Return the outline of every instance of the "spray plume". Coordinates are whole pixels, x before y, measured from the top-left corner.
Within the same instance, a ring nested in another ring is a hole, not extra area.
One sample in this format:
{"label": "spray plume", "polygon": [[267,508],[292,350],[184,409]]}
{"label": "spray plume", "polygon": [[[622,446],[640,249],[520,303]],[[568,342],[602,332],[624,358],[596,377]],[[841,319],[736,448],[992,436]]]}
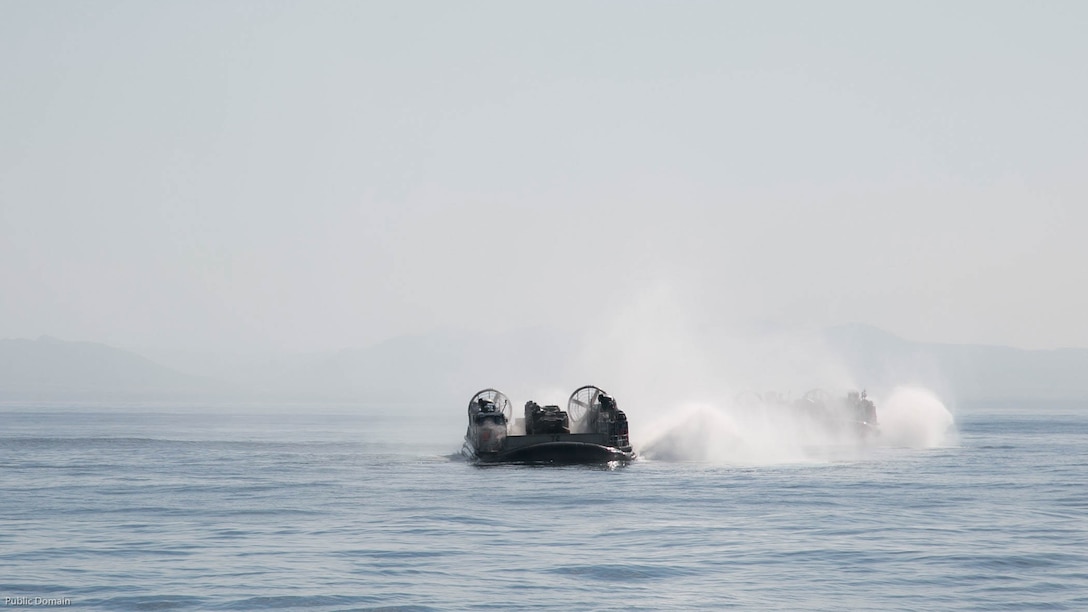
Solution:
{"label": "spray plume", "polygon": [[[659,285],[631,302],[625,310],[592,333],[578,367],[615,394],[631,420],[632,439],[643,458],[659,461],[691,461],[752,465],[822,461],[862,457],[870,449],[878,447],[930,448],[956,443],[953,415],[936,395],[921,387],[894,386],[874,399],[880,426],[860,434],[856,424],[798,408],[801,393],[816,386],[843,392],[858,388],[849,370],[822,343],[818,334],[781,330],[730,330],[695,324],[691,313],[667,286]],[[742,393],[745,389],[772,388],[776,380],[782,395]]]}

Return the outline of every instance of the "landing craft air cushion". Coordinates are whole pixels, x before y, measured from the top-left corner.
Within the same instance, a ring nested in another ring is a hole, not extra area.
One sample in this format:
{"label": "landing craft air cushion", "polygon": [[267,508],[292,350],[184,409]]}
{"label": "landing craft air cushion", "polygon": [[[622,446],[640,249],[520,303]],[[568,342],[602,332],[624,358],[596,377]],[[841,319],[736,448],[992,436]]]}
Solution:
{"label": "landing craft air cushion", "polygon": [[863,438],[880,435],[880,429],[875,405],[864,390],[848,392],[845,397],[837,397],[821,389],[812,389],[796,400],[791,402],[786,395],[771,391],[761,394],[750,392],[745,392],[737,396],[736,403],[745,408],[761,408],[782,415],[787,415],[793,421],[814,427],[823,432],[833,434],[854,435]]}
{"label": "landing craft air cushion", "polygon": [[626,416],[613,398],[598,387],[589,385],[578,388],[569,398],[566,412],[555,405],[541,406],[531,400],[524,405],[524,418],[512,419],[512,406],[506,395],[495,389],[484,389],[473,396],[468,405],[469,422],[462,451],[466,457],[481,463],[576,464],[594,464],[634,460],[635,454],[630,443]]}

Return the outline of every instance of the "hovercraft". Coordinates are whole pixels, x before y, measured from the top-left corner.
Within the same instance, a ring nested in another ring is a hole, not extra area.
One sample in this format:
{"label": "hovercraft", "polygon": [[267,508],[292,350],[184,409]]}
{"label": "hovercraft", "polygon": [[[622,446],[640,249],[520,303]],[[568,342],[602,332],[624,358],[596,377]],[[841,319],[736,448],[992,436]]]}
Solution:
{"label": "hovercraft", "polygon": [[473,395],[468,405],[468,426],[462,451],[465,456],[480,463],[573,464],[601,464],[631,461],[636,455],[630,443],[627,418],[614,399],[598,387],[586,385],[571,393],[565,412],[556,405],[541,406],[534,401],[525,403],[523,417],[513,418],[511,403],[505,394],[489,387]]}
{"label": "hovercraft", "polygon": [[800,414],[814,418],[823,423],[827,429],[838,432],[853,433],[861,437],[878,436],[880,432],[875,404],[868,396],[866,390],[848,392],[845,398],[833,396],[821,389],[812,389],[794,404],[795,410]]}
{"label": "hovercraft", "polygon": [[875,403],[868,396],[866,390],[848,392],[845,397],[835,396],[819,388],[808,391],[800,398],[791,402],[786,395],[771,390],[761,395],[753,392],[745,392],[737,396],[736,404],[744,408],[768,410],[771,415],[781,415],[825,433],[836,435],[851,435],[863,438],[881,435]]}

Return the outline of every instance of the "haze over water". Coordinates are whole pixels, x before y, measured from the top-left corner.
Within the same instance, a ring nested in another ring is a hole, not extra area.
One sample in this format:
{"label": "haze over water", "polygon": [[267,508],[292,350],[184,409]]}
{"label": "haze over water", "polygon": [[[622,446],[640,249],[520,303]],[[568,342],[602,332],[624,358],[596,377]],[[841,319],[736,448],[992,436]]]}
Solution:
{"label": "haze over water", "polygon": [[1088,345],[1088,289],[1078,280],[1085,259],[1088,74],[1088,8],[1081,2],[750,3],[560,2],[537,3],[259,2],[147,4],[105,0],[61,8],[49,2],[7,0],[0,11],[0,209],[0,337],[52,336],[136,349],[189,353],[188,363],[368,346],[397,336],[445,329],[496,332],[543,324],[584,332],[606,324],[648,287],[668,284],[696,323],[716,325],[771,321],[808,329],[859,321],[913,340],[1051,348]]}
{"label": "haze over water", "polygon": [[[1072,1],[758,2],[288,2],[277,0],[173,3],[0,0],[0,601],[17,608],[42,599],[99,610],[794,609],[1088,609],[1087,386],[1088,308],[1088,240],[1088,2]],[[640,461],[608,468],[477,467],[458,459],[466,400],[481,387],[499,387],[516,402],[560,403],[580,384],[603,386],[627,413]],[[796,400],[815,387],[836,394],[865,389],[876,402],[881,434],[859,438],[817,426],[753,395]]]}

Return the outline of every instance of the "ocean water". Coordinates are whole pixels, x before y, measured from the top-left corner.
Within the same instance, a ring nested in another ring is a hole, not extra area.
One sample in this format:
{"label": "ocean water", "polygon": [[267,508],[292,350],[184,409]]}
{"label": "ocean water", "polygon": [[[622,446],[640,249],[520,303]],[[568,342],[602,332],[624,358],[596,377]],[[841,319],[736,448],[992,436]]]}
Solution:
{"label": "ocean water", "polygon": [[1088,609],[1088,406],[1047,407],[1028,403],[955,415],[954,431],[945,436],[835,444],[783,454],[774,439],[745,439],[746,429],[733,423],[727,435],[701,425],[696,442],[669,434],[676,445],[715,449],[689,458],[671,452],[617,467],[474,466],[457,458],[464,427],[460,408],[436,418],[374,406],[1,406],[0,417],[0,601],[13,609],[35,603],[64,603],[68,609],[133,610],[465,610],[526,609],[669,610],[716,609],[909,610]]}

